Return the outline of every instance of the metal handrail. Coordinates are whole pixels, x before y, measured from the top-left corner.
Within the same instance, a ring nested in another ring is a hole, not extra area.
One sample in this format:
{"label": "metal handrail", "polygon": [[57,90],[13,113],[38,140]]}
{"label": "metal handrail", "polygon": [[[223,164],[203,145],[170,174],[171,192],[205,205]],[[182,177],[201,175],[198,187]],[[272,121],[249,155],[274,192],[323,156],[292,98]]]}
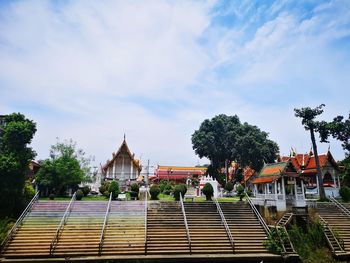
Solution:
{"label": "metal handrail", "polygon": [[349,217],[350,217],[350,211],[344,206],[339,202],[332,196],[329,196],[328,199],[333,203],[345,214]]}
{"label": "metal handrail", "polygon": [[246,198],[253,211],[262,225],[264,229],[267,234],[270,234],[270,230],[268,226],[262,217],[259,212],[256,208],[254,204],[252,202],[250,198],[246,192]]}
{"label": "metal handrail", "polygon": [[22,223],[22,222],[24,218],[31,210],[34,204],[35,204],[39,197],[39,190],[31,200],[16,222],[8,233],[8,234],[1,244],[0,254],[4,251],[6,246],[8,243],[10,239],[12,239],[17,230]]}
{"label": "metal handrail", "polygon": [[102,251],[104,239],[105,229],[107,223],[108,217],[110,210],[110,206],[112,198],[112,193],[111,191],[110,195],[106,211],[103,224],[100,237],[99,246],[99,254],[100,256]]}
{"label": "metal handrail", "polygon": [[72,207],[76,198],[76,192],[75,192],[70,201],[70,202],[67,207],[64,214],[56,231],[55,236],[52,241],[50,245],[50,255],[52,255],[55,248],[58,242],[58,241],[61,231],[66,223],[66,221],[72,209]]}
{"label": "metal handrail", "polygon": [[229,239],[233,250],[234,253],[235,251],[235,249],[234,240],[231,233],[230,229],[225,218],[224,213],[223,213],[219,203],[218,202],[216,198],[214,198],[214,203],[216,204],[217,210],[221,218],[221,220],[224,226]]}
{"label": "metal handrail", "polygon": [[180,202],[182,210],[184,221],[185,226],[186,230],[187,237],[190,251],[190,254],[192,254],[192,243],[191,239],[188,225],[187,218],[183,202],[182,194],[180,192]]}
{"label": "metal handrail", "polygon": [[148,213],[147,215],[148,211],[148,190],[146,190],[145,200],[144,213],[144,221],[145,231],[144,235],[145,235],[144,239],[145,251],[145,256],[147,253],[147,221]]}
{"label": "metal handrail", "polygon": [[[338,246],[340,248],[343,253],[344,251],[344,249],[342,245],[340,245],[340,244],[334,233],[332,229],[327,222],[323,217],[319,215],[320,220],[321,220],[324,227],[328,228],[328,229],[332,235]],[[335,252],[335,249],[332,244],[327,235],[325,234],[327,241],[331,248],[332,248],[333,252]]]}

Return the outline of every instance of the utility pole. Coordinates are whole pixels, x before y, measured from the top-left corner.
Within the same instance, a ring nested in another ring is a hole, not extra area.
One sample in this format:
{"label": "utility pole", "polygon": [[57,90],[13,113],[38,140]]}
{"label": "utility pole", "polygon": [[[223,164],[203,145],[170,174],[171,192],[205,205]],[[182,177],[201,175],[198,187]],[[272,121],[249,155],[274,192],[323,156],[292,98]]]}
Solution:
{"label": "utility pole", "polygon": [[145,182],[147,188],[149,182],[148,181],[149,175],[150,161],[148,158],[147,165],[147,172],[145,178]]}

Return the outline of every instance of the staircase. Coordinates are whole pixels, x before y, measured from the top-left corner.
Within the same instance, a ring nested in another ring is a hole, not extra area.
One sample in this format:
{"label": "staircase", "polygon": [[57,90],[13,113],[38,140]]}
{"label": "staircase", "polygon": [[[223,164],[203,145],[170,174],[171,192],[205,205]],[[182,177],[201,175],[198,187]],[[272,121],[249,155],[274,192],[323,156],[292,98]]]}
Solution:
{"label": "staircase", "polygon": [[143,201],[132,201],[128,202],[122,201],[112,201],[106,228],[104,242],[101,255],[136,255],[145,254],[145,205]]}
{"label": "staircase", "polygon": [[224,227],[221,222],[221,218],[217,210],[216,205],[212,202],[185,202],[184,205],[186,213],[189,230],[192,243],[192,254],[198,254],[233,253],[232,247],[227,235],[226,231]]}
{"label": "staircase", "polygon": [[58,240],[56,247],[53,252],[53,256],[58,257],[82,256],[93,255],[97,255],[98,253],[99,239],[107,205],[107,202],[103,201],[75,201],[71,212]]}
{"label": "staircase", "polygon": [[285,213],[280,219],[277,223],[276,225],[280,227],[284,227],[287,226],[292,219],[293,217],[293,213]]}
{"label": "staircase", "polygon": [[50,245],[59,224],[69,202],[61,201],[37,201],[34,205],[31,211],[24,219],[21,226],[17,231],[13,239],[9,243],[7,248],[4,252],[2,256],[7,258],[44,257],[49,256]]}
{"label": "staircase", "polygon": [[235,253],[268,253],[268,252],[263,245],[263,241],[268,237],[264,230],[259,221],[251,209],[249,205],[242,202],[238,203],[220,203],[221,208],[223,212],[232,234],[234,240],[235,248]]}
{"label": "staircase", "polygon": [[181,207],[180,202],[150,202],[148,211],[147,232],[147,254],[190,254],[189,246],[185,228],[184,219]]}
{"label": "staircase", "polygon": [[344,254],[348,254],[350,257],[350,221],[349,217],[340,210],[332,203],[318,203],[317,207],[317,211],[320,217],[321,221],[325,227],[325,234],[329,244],[332,248],[333,252],[336,256],[341,256]]}

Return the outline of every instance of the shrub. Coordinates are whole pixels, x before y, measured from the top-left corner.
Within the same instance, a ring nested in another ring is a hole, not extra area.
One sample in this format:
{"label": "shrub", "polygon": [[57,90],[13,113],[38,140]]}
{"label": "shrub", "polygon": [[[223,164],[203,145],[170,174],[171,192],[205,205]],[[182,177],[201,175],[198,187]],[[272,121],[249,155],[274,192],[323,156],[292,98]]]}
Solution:
{"label": "shrub", "polygon": [[105,192],[108,191],[110,184],[110,182],[108,181],[104,181],[106,182],[103,182],[101,186],[99,187],[99,191],[103,196]]}
{"label": "shrub", "polygon": [[181,194],[183,198],[187,191],[187,186],[184,184],[179,184],[181,185],[176,185],[174,189],[174,196],[176,201],[179,201],[180,199],[180,194]]}
{"label": "shrub", "polygon": [[339,193],[344,202],[348,202],[350,199],[350,188],[346,186],[342,186],[339,191]]}
{"label": "shrub", "polygon": [[4,239],[5,239],[7,235],[9,230],[10,230],[14,223],[12,219],[6,217],[4,218],[0,218],[0,243],[2,243]]}
{"label": "shrub", "polygon": [[76,200],[82,200],[82,199],[84,195],[83,191],[80,189],[79,188],[76,192]]}
{"label": "shrub", "polygon": [[158,185],[152,185],[150,189],[151,200],[157,200],[158,198],[159,193],[160,195],[160,189]]}
{"label": "shrub", "polygon": [[49,196],[50,201],[51,200],[54,200],[55,196],[52,192]]}
{"label": "shrub", "polygon": [[108,199],[110,195],[110,194],[108,190],[106,190],[103,194],[103,196],[107,197]]}
{"label": "shrub", "polygon": [[[271,252],[277,254],[281,254],[283,251],[283,246],[281,242],[281,241],[282,238],[282,242],[284,242],[286,237],[284,230],[275,228],[271,228],[270,230],[271,230],[268,236],[267,240],[264,241],[263,244],[266,249]],[[281,237],[281,239],[280,238],[278,237]]]}
{"label": "shrub", "polygon": [[90,193],[91,190],[89,186],[83,186],[82,189],[81,189],[85,197],[86,196]]}
{"label": "shrub", "polygon": [[204,195],[206,196],[206,200],[211,200],[212,195],[213,197],[214,190],[211,184],[210,183],[206,183],[203,188],[202,190]]}
{"label": "shrub", "polygon": [[24,195],[25,201],[30,201],[35,195],[35,190],[30,182],[26,182],[24,189]]}
{"label": "shrub", "polygon": [[227,182],[225,185],[225,190],[229,192],[231,192],[233,189],[233,184],[231,182]]}
{"label": "shrub", "polygon": [[236,189],[237,193],[237,195],[240,199],[241,202],[244,196],[244,187],[240,184],[239,184]]}
{"label": "shrub", "polygon": [[131,191],[136,192],[138,193],[139,191],[139,185],[137,183],[133,183],[131,186]]}
{"label": "shrub", "polygon": [[108,189],[109,193],[112,193],[112,199],[115,200],[118,196],[120,192],[119,189],[119,185],[116,181],[112,181],[110,184]]}

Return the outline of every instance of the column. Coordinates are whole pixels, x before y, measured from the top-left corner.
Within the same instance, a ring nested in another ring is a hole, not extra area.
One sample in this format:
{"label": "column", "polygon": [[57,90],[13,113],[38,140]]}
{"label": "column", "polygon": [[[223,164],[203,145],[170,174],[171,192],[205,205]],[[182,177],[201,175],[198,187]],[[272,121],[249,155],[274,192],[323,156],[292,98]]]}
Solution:
{"label": "column", "polygon": [[337,188],[337,184],[335,176],[334,170],[332,170],[332,175],[334,186],[334,188]]}
{"label": "column", "polygon": [[282,183],[281,181],[282,185],[282,193],[285,200],[286,198],[285,188],[284,177],[282,177],[282,178]]}
{"label": "column", "polygon": [[133,160],[131,159],[130,175],[130,179],[135,179],[137,178],[134,178],[133,169],[134,168],[133,165]]}
{"label": "column", "polygon": [[274,183],[274,188],[275,200],[279,199],[277,197],[277,179]]}
{"label": "column", "polygon": [[317,192],[318,196],[320,192],[319,189],[319,182],[317,174],[316,175],[316,180]]}

